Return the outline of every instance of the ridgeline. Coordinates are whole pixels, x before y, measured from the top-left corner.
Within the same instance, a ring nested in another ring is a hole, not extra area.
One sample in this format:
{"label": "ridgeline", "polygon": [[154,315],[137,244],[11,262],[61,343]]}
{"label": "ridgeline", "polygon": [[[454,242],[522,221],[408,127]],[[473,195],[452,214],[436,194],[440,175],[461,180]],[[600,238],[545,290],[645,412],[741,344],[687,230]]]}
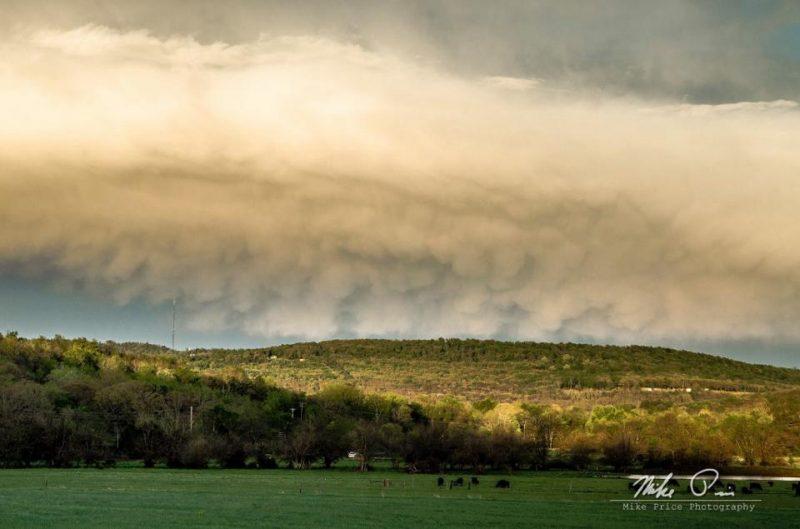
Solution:
{"label": "ridgeline", "polygon": [[478,340],[440,339],[436,340],[339,340],[314,343],[303,343],[245,350],[199,349],[181,353],[170,353],[200,372],[219,375],[231,370],[240,370],[250,377],[263,377],[279,386],[312,393],[332,383],[349,383],[368,391],[393,392],[412,397],[449,395],[474,400],[489,398],[505,401],[537,399],[551,401],[607,398],[609,402],[636,400],[657,394],[680,400],[729,397],[800,386],[800,370],[747,363],[712,355],[658,347],[630,346],[607,346],[567,343],[508,342]]}

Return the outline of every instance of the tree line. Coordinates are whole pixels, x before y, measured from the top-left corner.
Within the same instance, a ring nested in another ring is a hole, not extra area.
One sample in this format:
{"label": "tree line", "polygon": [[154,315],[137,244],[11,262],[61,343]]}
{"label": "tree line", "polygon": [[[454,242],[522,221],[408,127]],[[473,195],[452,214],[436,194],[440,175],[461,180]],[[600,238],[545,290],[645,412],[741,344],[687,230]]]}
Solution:
{"label": "tree line", "polygon": [[361,470],[369,470],[377,459],[389,461],[395,468],[421,472],[438,472],[452,469],[493,470],[538,469],[559,466],[580,469],[601,466],[620,470],[635,467],[676,469],[710,466],[774,464],[800,451],[800,390],[781,391],[769,396],[762,407],[720,413],[704,410],[694,414],[682,409],[603,405],[589,409],[567,408],[533,403],[505,404],[486,399],[471,404],[451,397],[419,402],[395,395],[367,394],[349,385],[331,385],[312,395],[295,392],[244,376],[209,377],[187,369],[173,357],[124,353],[111,345],[80,339],[24,339],[11,332],[0,336],[0,466],[45,466],[110,465],[122,460],[139,460],[149,467],[162,464],[174,467],[199,468],[216,465],[228,468],[329,467],[341,459],[353,455]]}

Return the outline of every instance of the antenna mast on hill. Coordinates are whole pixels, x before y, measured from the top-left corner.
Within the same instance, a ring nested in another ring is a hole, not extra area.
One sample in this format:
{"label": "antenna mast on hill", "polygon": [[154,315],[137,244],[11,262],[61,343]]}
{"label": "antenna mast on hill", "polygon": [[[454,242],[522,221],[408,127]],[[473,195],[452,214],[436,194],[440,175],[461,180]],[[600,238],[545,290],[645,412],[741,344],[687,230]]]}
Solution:
{"label": "antenna mast on hill", "polygon": [[173,296],[172,303],[172,315],[171,338],[171,347],[174,352],[175,349],[175,331],[176,309],[176,300]]}

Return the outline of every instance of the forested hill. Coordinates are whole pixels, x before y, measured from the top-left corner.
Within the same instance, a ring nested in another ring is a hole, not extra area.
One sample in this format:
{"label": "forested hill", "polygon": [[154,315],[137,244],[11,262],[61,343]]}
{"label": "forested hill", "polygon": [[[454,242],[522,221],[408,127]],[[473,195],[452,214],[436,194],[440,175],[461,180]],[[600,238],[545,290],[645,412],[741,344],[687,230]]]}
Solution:
{"label": "forested hill", "polygon": [[[254,349],[197,349],[186,351],[172,351],[166,347],[143,343],[98,343],[99,349],[121,354],[130,359],[161,365],[166,371],[187,367],[200,373],[226,378],[232,376],[263,379],[272,384],[292,390],[313,393],[333,383],[347,383],[370,392],[392,392],[411,397],[452,396],[474,402],[486,398],[507,402],[529,400],[593,404],[599,402],[637,404],[648,398],[678,402],[736,399],[778,390],[800,387],[800,370],[747,363],[711,355],[665,348],[637,346],[605,346],[569,343],[546,343],[440,339],[436,340],[339,340],[285,345]],[[40,350],[65,351],[72,340],[57,337],[29,340]]]}
{"label": "forested hill", "polygon": [[218,374],[230,369],[240,369],[251,376],[262,376],[281,386],[313,392],[332,382],[348,382],[372,391],[392,391],[407,395],[454,395],[471,399],[490,397],[505,400],[548,396],[555,398],[569,391],[581,390],[655,392],[677,392],[689,388],[693,392],[756,392],[800,385],[800,370],[752,364],[711,355],[664,348],[636,346],[604,346],[568,343],[506,342],[474,340],[440,339],[436,340],[343,340],[285,345],[259,349],[237,350],[195,350],[178,354],[197,370]]}
{"label": "forested hill", "polygon": [[756,366],[705,355],[658,349],[461,341],[344,341],[274,347],[261,350],[176,352],[144,344],[99,343],[83,339],[25,339],[9,333],[0,336],[0,466],[104,466],[123,460],[140,460],[145,465],[203,468],[211,464],[227,467],[328,466],[358,447],[361,469],[366,471],[372,458],[383,457],[412,471],[438,472],[443,469],[508,470],[554,466],[565,468],[719,468],[743,460],[748,466],[790,463],[800,451],[797,416],[800,399],[800,371]]}

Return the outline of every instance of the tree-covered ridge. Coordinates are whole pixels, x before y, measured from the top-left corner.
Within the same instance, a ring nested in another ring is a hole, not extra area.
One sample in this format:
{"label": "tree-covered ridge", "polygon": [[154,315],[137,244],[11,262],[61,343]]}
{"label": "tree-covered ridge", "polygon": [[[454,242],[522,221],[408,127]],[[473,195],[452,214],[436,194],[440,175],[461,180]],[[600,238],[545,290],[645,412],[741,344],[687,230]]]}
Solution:
{"label": "tree-covered ridge", "polygon": [[[352,452],[364,471],[376,457],[390,461],[394,467],[417,471],[470,468],[475,471],[566,466],[572,468],[684,468],[738,464],[789,464],[800,452],[800,388],[784,386],[739,400],[725,407],[701,394],[677,402],[668,394],[656,394],[636,402],[602,403],[593,394],[590,406],[522,398],[512,403],[487,398],[471,401],[451,396],[416,399],[390,393],[367,392],[353,384],[330,384],[312,393],[291,391],[231,368],[215,377],[187,368],[187,358],[144,346],[131,351],[130,346],[79,339],[22,339],[13,334],[0,337],[0,466],[111,464],[119,460],[140,460],[147,466],[203,467],[213,464],[225,467],[328,466]],[[298,346],[296,361],[305,364],[308,344]]]}
{"label": "tree-covered ridge", "polygon": [[441,339],[437,340],[340,340],[315,343],[303,343],[248,350],[196,350],[188,352],[189,364],[202,371],[219,372],[236,366],[253,376],[264,376],[279,384],[299,390],[314,391],[331,382],[347,382],[378,391],[394,391],[407,395],[430,394],[456,395],[471,399],[487,396],[504,400],[514,400],[525,397],[545,397],[544,393],[567,389],[690,389],[694,391],[759,392],[800,384],[800,370],[752,364],[706,354],[658,347],[593,345],[569,343],[506,342],[474,340]]}

